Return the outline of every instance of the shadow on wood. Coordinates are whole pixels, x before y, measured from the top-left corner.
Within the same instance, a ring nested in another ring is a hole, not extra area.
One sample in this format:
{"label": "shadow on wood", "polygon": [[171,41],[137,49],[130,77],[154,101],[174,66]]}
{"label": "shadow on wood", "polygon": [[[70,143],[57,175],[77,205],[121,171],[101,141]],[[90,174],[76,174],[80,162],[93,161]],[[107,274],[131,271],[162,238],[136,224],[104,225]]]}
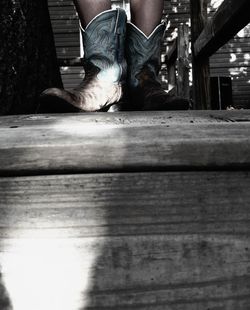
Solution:
{"label": "shadow on wood", "polygon": [[124,173],[6,178],[0,180],[0,187],[1,215],[1,256],[2,268],[5,272],[5,282],[15,309],[76,309],[160,309],[191,310],[197,307],[202,310],[215,307],[227,310],[248,309],[250,277],[249,242],[250,222],[249,205],[250,197],[248,189],[250,185],[249,172],[181,172],[149,173]]}
{"label": "shadow on wood", "polygon": [[6,117],[0,119],[1,156],[0,201],[0,263],[4,285],[2,302],[8,304],[7,293],[14,310],[66,310],[107,309],[202,310],[217,308],[225,310],[249,310],[250,265],[249,236],[250,228],[249,195],[250,179],[249,170],[250,164],[249,111],[208,112],[202,111],[188,112],[114,113],[101,113],[69,115],[45,115]]}

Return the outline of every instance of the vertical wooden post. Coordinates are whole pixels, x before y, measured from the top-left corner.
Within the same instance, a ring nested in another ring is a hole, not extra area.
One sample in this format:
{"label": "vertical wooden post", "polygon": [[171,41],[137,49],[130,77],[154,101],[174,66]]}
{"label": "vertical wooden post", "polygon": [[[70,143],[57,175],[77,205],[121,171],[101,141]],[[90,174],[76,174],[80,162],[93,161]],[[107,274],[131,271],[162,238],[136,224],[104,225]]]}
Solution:
{"label": "vertical wooden post", "polygon": [[176,66],[177,48],[177,40],[175,39],[170,47],[166,56],[167,62],[166,60],[168,75],[168,90],[172,95],[176,95],[177,88],[176,87]]}
{"label": "vertical wooden post", "polygon": [[189,91],[189,29],[188,25],[182,24],[181,24],[178,29],[177,48],[177,72],[178,76],[177,85],[177,95],[183,98],[188,99],[189,99],[190,96]]}
{"label": "vertical wooden post", "polygon": [[192,58],[193,80],[193,91],[194,105],[194,109],[211,109],[210,88],[210,83],[209,62],[209,58],[202,59],[196,56],[194,52],[194,44],[203,29],[205,24],[207,20],[207,0],[190,0],[191,22],[191,32],[192,54]]}
{"label": "vertical wooden post", "polygon": [[175,87],[176,83],[176,70],[175,61],[168,64],[168,91],[172,90],[171,94],[173,92],[173,88],[177,88]]}

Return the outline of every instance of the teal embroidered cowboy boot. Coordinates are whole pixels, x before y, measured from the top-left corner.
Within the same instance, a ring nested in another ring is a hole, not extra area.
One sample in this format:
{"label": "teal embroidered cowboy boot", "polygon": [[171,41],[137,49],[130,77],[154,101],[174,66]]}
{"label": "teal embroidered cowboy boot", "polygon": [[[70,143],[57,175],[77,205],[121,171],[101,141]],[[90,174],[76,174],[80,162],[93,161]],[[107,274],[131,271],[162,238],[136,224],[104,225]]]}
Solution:
{"label": "teal embroidered cowboy boot", "polygon": [[126,29],[126,21],[127,19],[125,11],[121,9],[112,9],[103,12],[95,17],[86,27],[85,29],[81,28],[83,38],[84,56],[84,63],[85,77],[79,86],[70,91],[56,88],[51,88],[44,91],[41,96],[41,106],[38,112],[42,112],[50,107],[56,111],[65,110],[65,112],[84,111],[97,111],[107,109],[114,104],[119,101],[122,96],[126,73],[126,64],[124,56],[124,48]]}
{"label": "teal embroidered cowboy boot", "polygon": [[159,72],[161,65],[161,48],[162,40],[165,30],[165,23],[159,24],[149,36],[147,36],[138,28],[133,23],[128,23],[127,28],[126,51],[126,56],[128,68],[127,79],[128,101],[124,107],[124,110],[185,110],[189,108],[189,101],[178,97],[169,96],[162,87],[158,77]]}

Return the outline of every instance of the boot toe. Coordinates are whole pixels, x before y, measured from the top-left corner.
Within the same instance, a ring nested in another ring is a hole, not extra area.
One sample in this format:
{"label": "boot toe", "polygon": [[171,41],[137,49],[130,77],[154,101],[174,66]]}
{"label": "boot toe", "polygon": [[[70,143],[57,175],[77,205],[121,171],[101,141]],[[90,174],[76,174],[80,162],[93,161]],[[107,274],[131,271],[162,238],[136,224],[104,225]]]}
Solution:
{"label": "boot toe", "polygon": [[38,109],[37,108],[37,113],[70,113],[79,112],[79,108],[76,107],[70,103],[66,100],[65,99],[64,92],[66,91],[56,88],[51,88],[46,90],[40,95]]}

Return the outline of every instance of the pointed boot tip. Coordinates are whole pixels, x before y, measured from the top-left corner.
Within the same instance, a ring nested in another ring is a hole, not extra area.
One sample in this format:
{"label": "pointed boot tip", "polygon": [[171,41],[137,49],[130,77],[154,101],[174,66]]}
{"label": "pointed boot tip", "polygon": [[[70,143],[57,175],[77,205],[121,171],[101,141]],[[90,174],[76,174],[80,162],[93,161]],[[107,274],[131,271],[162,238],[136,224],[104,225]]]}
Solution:
{"label": "pointed boot tip", "polygon": [[57,88],[50,88],[43,91],[40,95],[39,100],[39,104],[38,108],[37,113],[72,113],[79,112],[79,108],[77,108],[69,103],[69,102],[63,99],[62,95],[64,92],[64,90]]}
{"label": "pointed boot tip", "polygon": [[53,96],[60,96],[62,94],[63,90],[58,88],[49,88],[45,90],[40,94],[40,97]]}

